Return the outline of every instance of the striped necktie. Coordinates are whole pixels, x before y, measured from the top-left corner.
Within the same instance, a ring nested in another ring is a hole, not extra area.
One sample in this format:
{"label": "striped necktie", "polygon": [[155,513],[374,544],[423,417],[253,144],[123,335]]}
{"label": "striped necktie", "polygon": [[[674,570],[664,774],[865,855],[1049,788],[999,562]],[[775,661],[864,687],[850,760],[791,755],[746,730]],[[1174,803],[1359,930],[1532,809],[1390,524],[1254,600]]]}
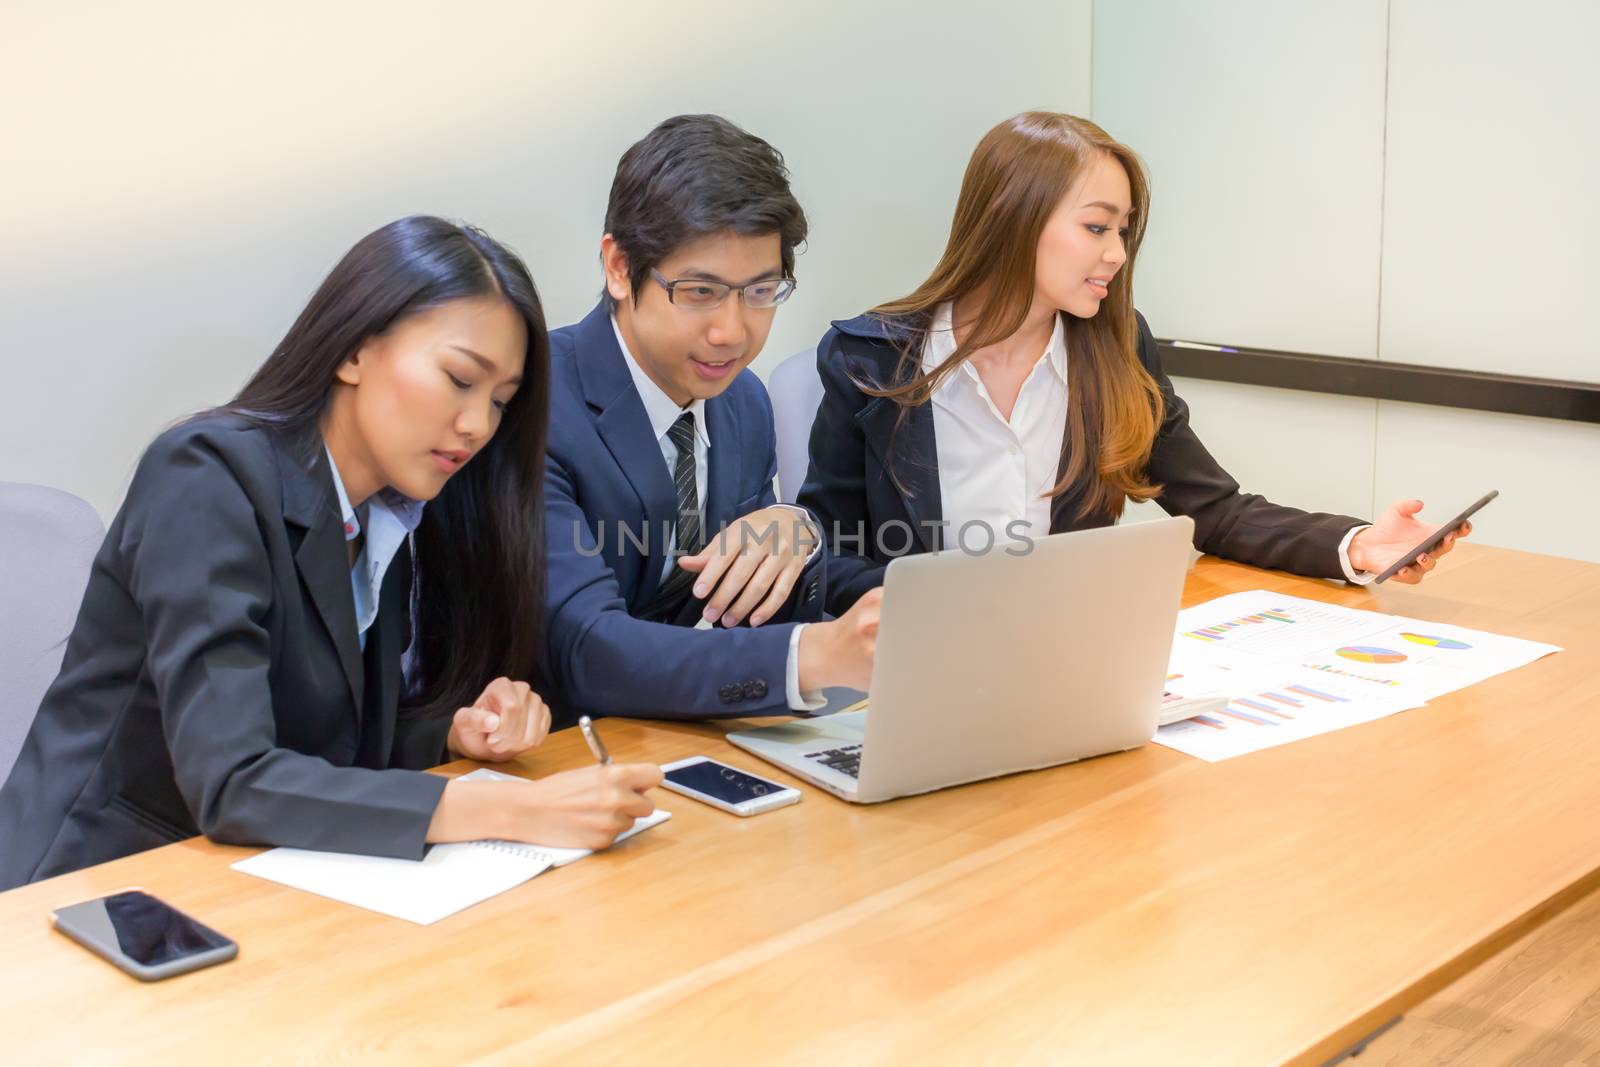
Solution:
{"label": "striped necktie", "polygon": [[[694,450],[695,420],[693,413],[685,412],[668,429],[668,438],[678,450],[673,472],[677,500],[676,549],[679,556],[697,554],[704,546],[704,532],[696,484],[696,466]],[[651,614],[676,611],[697,575],[678,566],[675,562],[659,590]]]}

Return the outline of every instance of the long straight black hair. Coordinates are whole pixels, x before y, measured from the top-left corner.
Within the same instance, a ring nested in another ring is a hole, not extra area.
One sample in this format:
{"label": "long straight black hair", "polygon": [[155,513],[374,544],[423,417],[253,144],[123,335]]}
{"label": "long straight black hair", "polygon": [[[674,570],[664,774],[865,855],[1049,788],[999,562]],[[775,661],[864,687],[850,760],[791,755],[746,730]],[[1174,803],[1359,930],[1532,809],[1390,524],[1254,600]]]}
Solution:
{"label": "long straight black hair", "polygon": [[321,426],[339,367],[368,340],[418,312],[461,298],[500,297],[523,318],[528,342],[521,386],[506,407],[496,433],[425,508],[415,536],[415,672],[402,705],[408,715],[441,716],[471,704],[490,680],[503,675],[537,686],[542,675],[542,615],[544,588],[543,472],[548,417],[549,340],[541,303],[529,271],[517,255],[478,229],[427,215],[396,220],[363,238],[334,267],[278,346],[225,409],[273,429],[309,461],[322,447]]}

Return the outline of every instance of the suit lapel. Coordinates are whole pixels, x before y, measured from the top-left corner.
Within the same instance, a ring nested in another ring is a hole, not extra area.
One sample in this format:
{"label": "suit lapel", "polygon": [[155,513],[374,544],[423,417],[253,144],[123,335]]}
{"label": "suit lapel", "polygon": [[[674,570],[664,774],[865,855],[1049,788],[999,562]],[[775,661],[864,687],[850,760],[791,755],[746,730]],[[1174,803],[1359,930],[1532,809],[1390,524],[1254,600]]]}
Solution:
{"label": "suit lapel", "polygon": [[857,414],[856,418],[885,472],[894,471],[891,481],[900,497],[917,538],[927,552],[941,549],[937,523],[943,519],[932,405],[927,403],[908,409],[904,420],[900,419],[900,407],[891,399],[879,396]]}
{"label": "suit lapel", "polygon": [[[677,504],[676,491],[648,417],[625,362],[627,358],[617,343],[608,311],[602,302],[578,326],[576,343],[579,378],[587,404],[597,412],[596,429],[638,498],[645,521],[644,533],[647,538],[647,550],[641,571],[640,588],[632,603],[649,603],[656,593],[665,552],[664,538],[675,526]],[[634,550],[622,540],[618,552]],[[621,540],[619,529],[605,532]],[[607,516],[614,522],[622,516]]]}
{"label": "suit lapel", "polygon": [[739,436],[739,425],[727,396],[723,394],[707,401],[704,407],[707,424],[707,434],[712,446],[708,452],[707,501],[702,501],[708,537],[738,518],[733,509],[739,504],[740,487],[743,483],[743,466],[746,442]]}
{"label": "suit lapel", "polygon": [[[943,547],[938,524],[943,518],[932,401],[907,409],[902,419],[900,406],[887,396],[873,399],[854,416],[886,477],[900,498],[917,540],[925,551],[938,551]],[[895,322],[870,314],[832,324],[847,339],[845,350],[854,365],[851,376],[861,381],[902,385],[912,380],[920,369],[913,363],[900,360],[900,347],[910,336]],[[888,546],[898,548],[898,538]]]}
{"label": "suit lapel", "polygon": [[300,469],[295,458],[280,452],[279,461],[284,491],[284,512],[286,520],[300,526],[305,532],[295,552],[296,567],[330,641],[335,647],[350,690],[353,714],[359,717],[363,696],[363,674],[347,549],[333,489],[331,473],[325,453],[319,448],[310,469]]}

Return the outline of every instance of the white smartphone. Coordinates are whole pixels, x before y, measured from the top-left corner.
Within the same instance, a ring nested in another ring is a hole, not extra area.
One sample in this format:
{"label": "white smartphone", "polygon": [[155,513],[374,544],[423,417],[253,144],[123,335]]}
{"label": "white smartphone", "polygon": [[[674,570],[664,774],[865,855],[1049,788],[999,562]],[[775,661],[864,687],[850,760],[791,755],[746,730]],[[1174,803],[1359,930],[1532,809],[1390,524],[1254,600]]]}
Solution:
{"label": "white smartphone", "polygon": [[59,908],[50,915],[53,928],[142,981],[154,981],[232,959],[238,954],[236,943],[155,897],[134,887],[105,897]]}
{"label": "white smartphone", "polygon": [[798,790],[754,775],[703,756],[697,756],[663,765],[665,788],[739,816],[750,816],[798,802],[802,796]]}

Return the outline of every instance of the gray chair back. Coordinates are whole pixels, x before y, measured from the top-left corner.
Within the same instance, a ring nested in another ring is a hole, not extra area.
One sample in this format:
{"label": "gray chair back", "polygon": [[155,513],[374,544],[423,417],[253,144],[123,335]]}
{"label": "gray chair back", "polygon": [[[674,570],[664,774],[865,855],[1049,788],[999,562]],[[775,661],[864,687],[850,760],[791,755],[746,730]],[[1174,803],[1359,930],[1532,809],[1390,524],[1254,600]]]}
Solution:
{"label": "gray chair back", "polygon": [[0,482],[0,783],[9,774],[43,696],[59,670],[67,640],[77,616],[94,557],[104,539],[104,528],[98,515],[88,503],[68,493],[43,486]]}
{"label": "gray chair back", "polygon": [[812,347],[784,359],[770,375],[767,384],[773,406],[775,423],[779,500],[788,503],[794,502],[805,479],[809,461],[809,439],[813,422],[823,394],[822,383],[816,369],[816,352]]}

